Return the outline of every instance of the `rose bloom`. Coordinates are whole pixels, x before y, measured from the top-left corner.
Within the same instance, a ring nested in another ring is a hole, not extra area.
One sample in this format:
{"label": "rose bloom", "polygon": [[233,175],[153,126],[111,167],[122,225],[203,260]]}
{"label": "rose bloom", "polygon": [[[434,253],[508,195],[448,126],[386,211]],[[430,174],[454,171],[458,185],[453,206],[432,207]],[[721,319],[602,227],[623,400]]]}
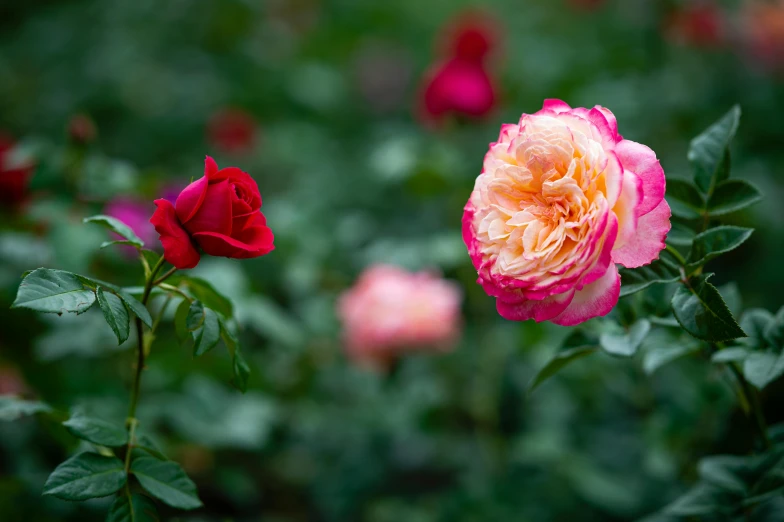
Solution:
{"label": "rose bloom", "polygon": [[26,198],[30,179],[34,172],[34,167],[31,163],[16,164],[12,162],[11,153],[14,147],[14,142],[7,136],[0,134],[0,203],[4,203],[10,205],[15,205],[23,202]]}
{"label": "rose bloom", "polygon": [[117,198],[108,202],[103,211],[104,214],[117,219],[125,224],[132,229],[140,239],[147,244],[154,242],[156,234],[155,230],[149,221],[149,212],[151,207],[148,202],[146,203],[127,198]]}
{"label": "rose bloom", "polygon": [[261,198],[257,185],[250,175],[235,167],[220,169],[212,158],[207,155],[205,163],[205,175],[182,190],[174,205],[166,199],[154,200],[157,208],[150,221],[160,235],[166,261],[179,269],[194,268],[200,260],[199,248],[208,255],[235,258],[254,258],[269,253],[274,249],[272,232],[266,225],[266,219],[260,210]]}
{"label": "rose bloom", "polygon": [[665,32],[675,41],[684,44],[699,47],[714,47],[720,45],[724,39],[725,31],[723,15],[716,5],[709,1],[703,3],[692,5],[676,11],[667,20]]}
{"label": "rose bloom", "polygon": [[670,210],[664,198],[665,177],[655,153],[648,147],[620,137],[613,113],[602,107],[573,109],[561,100],[546,100],[543,109],[532,115],[524,114],[518,124],[503,125],[498,141],[491,144],[463,215],[463,236],[473,263],[479,274],[478,281],[488,294],[496,298],[499,314],[510,320],[548,320],[561,325],[573,325],[610,312],[619,299],[620,281],[616,263],[629,267],[640,267],[657,258],[670,227]]}
{"label": "rose bloom", "polygon": [[338,303],[338,314],[343,324],[345,341],[349,356],[356,361],[373,365],[384,366],[400,354],[411,350],[424,349],[448,350],[458,337],[461,329],[460,308],[462,297],[460,289],[453,283],[428,272],[410,273],[398,267],[386,265],[375,265],[364,272],[353,287],[341,296]]}
{"label": "rose bloom", "polygon": [[242,154],[252,149],[256,135],[256,124],[254,120],[247,112],[237,109],[223,109],[213,114],[208,123],[207,132],[209,143],[222,153],[229,154]]}

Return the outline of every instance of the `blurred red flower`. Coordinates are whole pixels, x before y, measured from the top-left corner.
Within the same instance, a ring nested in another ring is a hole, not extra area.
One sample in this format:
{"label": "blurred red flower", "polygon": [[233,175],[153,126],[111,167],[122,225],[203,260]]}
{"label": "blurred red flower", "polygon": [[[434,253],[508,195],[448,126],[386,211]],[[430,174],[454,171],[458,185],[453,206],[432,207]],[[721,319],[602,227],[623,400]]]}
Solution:
{"label": "blurred red flower", "polygon": [[11,154],[15,144],[11,138],[5,135],[0,134],[0,202],[6,204],[13,205],[21,203],[26,199],[30,179],[34,171],[34,167],[31,163],[27,162],[20,164],[12,161]]}
{"label": "blurred red flower", "polygon": [[665,24],[665,32],[673,40],[682,44],[698,47],[715,47],[723,43],[725,36],[725,21],[721,11],[713,2],[701,2],[675,11],[670,15]]}
{"label": "blurred red flower", "polygon": [[256,123],[252,116],[240,109],[222,109],[211,116],[207,126],[207,134],[210,145],[216,148],[219,152],[227,154],[240,154],[248,152],[253,148],[257,132]]}
{"label": "blurred red flower", "polygon": [[426,123],[440,123],[445,117],[452,115],[475,119],[482,118],[492,111],[497,101],[497,90],[494,79],[490,73],[488,61],[489,55],[497,48],[500,31],[497,24],[485,14],[477,13],[464,13],[446,26],[439,40],[439,48],[442,58],[429,68],[424,77],[419,106],[419,116]]}

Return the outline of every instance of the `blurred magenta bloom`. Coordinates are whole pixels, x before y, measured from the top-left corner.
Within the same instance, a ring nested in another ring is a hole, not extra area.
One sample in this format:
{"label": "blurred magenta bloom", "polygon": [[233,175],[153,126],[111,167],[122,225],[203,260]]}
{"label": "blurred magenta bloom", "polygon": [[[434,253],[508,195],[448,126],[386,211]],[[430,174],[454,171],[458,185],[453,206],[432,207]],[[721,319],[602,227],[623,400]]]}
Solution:
{"label": "blurred magenta bloom", "polygon": [[461,329],[460,305],[463,297],[457,285],[429,272],[412,273],[398,267],[387,265],[376,265],[363,272],[353,287],[342,295],[338,303],[338,314],[342,322],[348,355],[355,361],[373,366],[384,367],[401,354],[414,350],[450,350],[459,336]]}
{"label": "blurred magenta bloom", "polygon": [[34,172],[34,166],[30,163],[15,164],[12,160],[11,153],[15,145],[13,140],[7,135],[0,134],[0,203],[8,205],[17,205],[23,203],[28,194],[28,188],[30,179]]}
{"label": "blurred magenta bloom", "polygon": [[677,10],[671,14],[666,23],[665,31],[669,38],[681,44],[698,47],[715,47],[721,45],[725,39],[725,22],[722,12],[716,4],[709,0],[704,2],[700,2]]}
{"label": "blurred magenta bloom", "polygon": [[495,81],[489,72],[488,55],[497,47],[499,29],[486,15],[476,14],[464,14],[446,27],[440,39],[441,59],[433,65],[425,74],[420,102],[419,115],[427,123],[438,124],[450,115],[473,119],[483,118],[495,108],[497,98]]}
{"label": "blurred magenta bloom", "polygon": [[[117,219],[130,227],[145,244],[145,248],[152,249],[158,248],[157,235],[153,226],[149,221],[149,217],[154,210],[151,204],[127,198],[116,198],[108,203],[105,207],[103,213]],[[136,257],[136,250],[132,247],[125,247],[121,250],[129,257]]]}
{"label": "blurred magenta bloom", "polygon": [[255,119],[243,110],[229,108],[218,111],[212,115],[207,126],[207,135],[209,143],[220,152],[226,154],[240,154],[247,153],[253,148],[257,133]]}

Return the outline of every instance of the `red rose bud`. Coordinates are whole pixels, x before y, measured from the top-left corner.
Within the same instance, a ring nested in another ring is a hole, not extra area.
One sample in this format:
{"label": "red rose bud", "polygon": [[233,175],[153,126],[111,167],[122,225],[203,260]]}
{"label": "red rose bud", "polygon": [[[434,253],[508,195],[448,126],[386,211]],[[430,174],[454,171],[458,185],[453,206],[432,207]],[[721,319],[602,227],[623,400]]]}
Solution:
{"label": "red rose bud", "polygon": [[481,64],[459,58],[455,58],[442,64],[438,65],[426,75],[424,91],[422,98],[421,115],[424,120],[438,122],[448,115],[452,114],[477,119],[486,115],[494,108],[496,99],[496,91],[493,81]]}
{"label": "red rose bud", "polygon": [[15,205],[24,201],[27,195],[29,183],[31,177],[34,171],[34,166],[29,163],[24,163],[20,164],[12,160],[11,153],[14,147],[14,142],[7,136],[0,135],[0,203],[11,205]]}
{"label": "red rose bud", "polygon": [[160,235],[166,261],[180,269],[194,268],[200,260],[199,248],[208,255],[242,259],[262,256],[274,250],[273,233],[266,225],[266,219],[260,211],[261,199],[257,184],[250,175],[235,167],[220,169],[212,158],[207,155],[205,163],[205,175],[182,190],[174,205],[166,199],[155,200],[157,208],[150,221]]}
{"label": "red rose bud", "polygon": [[496,21],[486,13],[480,12],[467,12],[460,15],[446,26],[440,38],[441,55],[446,56],[460,58],[467,61],[482,62],[497,46],[501,31]]}
{"label": "red rose bud", "polygon": [[207,131],[209,143],[219,151],[226,154],[239,154],[247,152],[253,147],[256,135],[256,124],[254,120],[248,113],[237,109],[224,109],[213,114],[208,123]]}
{"label": "red rose bud", "polygon": [[85,145],[94,141],[97,134],[97,130],[95,124],[91,118],[85,114],[76,114],[69,121],[67,129],[68,135],[71,141],[80,145]]}

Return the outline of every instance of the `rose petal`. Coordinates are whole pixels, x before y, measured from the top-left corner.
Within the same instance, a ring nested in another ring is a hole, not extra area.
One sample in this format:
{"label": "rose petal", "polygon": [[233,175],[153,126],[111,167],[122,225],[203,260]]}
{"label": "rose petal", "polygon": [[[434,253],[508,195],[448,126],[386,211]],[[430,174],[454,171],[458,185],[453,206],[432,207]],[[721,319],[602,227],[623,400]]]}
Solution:
{"label": "rose petal", "polygon": [[175,204],[177,217],[182,224],[187,223],[199,209],[205,198],[208,186],[208,178],[205,176],[188,185],[178,196]]}
{"label": "rose petal", "polygon": [[501,316],[508,320],[517,321],[522,321],[533,319],[538,322],[550,320],[562,313],[569,305],[576,292],[572,290],[561,294],[554,295],[541,300],[525,300],[518,302],[508,302],[498,298],[496,302],[497,310]]}
{"label": "rose petal", "polygon": [[635,234],[622,246],[613,252],[613,261],[629,268],[635,268],[648,264],[658,258],[660,251],[665,248],[665,240],[671,226],[670,222],[671,212],[666,200],[662,199],[656,208],[643,216],[639,217]]}
{"label": "rose petal", "polygon": [[210,184],[224,180],[229,180],[233,187],[236,197],[246,202],[250,208],[246,211],[254,211],[259,209],[262,203],[260,193],[256,181],[247,173],[236,167],[228,167],[212,173],[209,177]]}
{"label": "rose petal", "polygon": [[159,234],[164,251],[164,259],[179,269],[187,269],[195,267],[201,259],[187,232],[179,223],[174,206],[168,201],[164,199],[159,199],[154,202],[157,208],[150,220]]}
{"label": "rose petal", "polygon": [[545,99],[544,101],[542,110],[549,110],[553,111],[557,113],[565,112],[571,110],[571,106],[565,102],[559,99]]}
{"label": "rose petal", "polygon": [[202,232],[194,234],[194,238],[209,255],[243,259],[258,257],[271,252],[274,248],[273,242],[274,238],[272,231],[267,226],[252,226],[242,232],[242,237],[237,239],[224,235],[211,232]]}
{"label": "rose petal", "polygon": [[634,172],[628,171],[624,173],[622,192],[613,209],[618,221],[618,235],[615,244],[615,248],[620,248],[630,240],[635,234],[638,224],[638,214],[637,209],[643,197],[643,187],[642,182]]}
{"label": "rose petal", "polygon": [[620,294],[620,278],[615,264],[610,264],[605,274],[593,283],[576,292],[568,307],[559,315],[552,319],[553,323],[565,326],[577,325],[590,319],[608,314],[618,301]]}
{"label": "rose petal", "polygon": [[205,161],[205,172],[204,176],[209,180],[211,176],[213,176],[218,170],[218,166],[214,159],[210,156],[206,156]]}
{"label": "rose petal", "polygon": [[646,146],[629,140],[624,140],[617,144],[615,150],[625,170],[630,170],[636,173],[642,181],[644,198],[638,208],[638,215],[646,214],[656,207],[664,197],[665,191],[665,177],[664,172],[653,150]]}
{"label": "rose petal", "polygon": [[230,235],[232,231],[232,218],[231,187],[228,181],[225,180],[221,182],[209,184],[203,203],[195,214],[190,220],[184,223],[184,227],[192,234],[199,232],[215,232],[221,234]]}

